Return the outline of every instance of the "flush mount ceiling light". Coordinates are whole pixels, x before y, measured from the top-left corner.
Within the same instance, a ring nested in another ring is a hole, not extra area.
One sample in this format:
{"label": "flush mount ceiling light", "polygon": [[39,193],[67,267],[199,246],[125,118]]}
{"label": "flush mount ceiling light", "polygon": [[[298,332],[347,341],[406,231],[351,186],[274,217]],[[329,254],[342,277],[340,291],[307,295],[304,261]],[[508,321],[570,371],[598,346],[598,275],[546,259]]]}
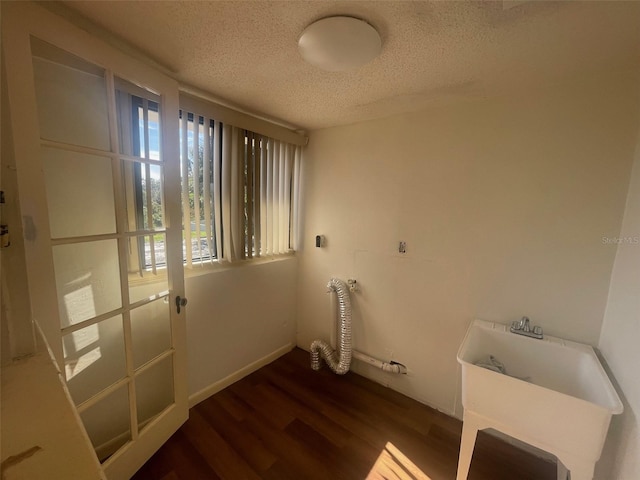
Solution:
{"label": "flush mount ceiling light", "polygon": [[327,71],[344,71],[357,68],[369,62],[379,55],[382,44],[380,36],[374,27],[363,20],[357,18],[345,16],[335,16],[321,19],[308,26],[303,32],[298,41],[299,51],[304,60],[313,65]]}

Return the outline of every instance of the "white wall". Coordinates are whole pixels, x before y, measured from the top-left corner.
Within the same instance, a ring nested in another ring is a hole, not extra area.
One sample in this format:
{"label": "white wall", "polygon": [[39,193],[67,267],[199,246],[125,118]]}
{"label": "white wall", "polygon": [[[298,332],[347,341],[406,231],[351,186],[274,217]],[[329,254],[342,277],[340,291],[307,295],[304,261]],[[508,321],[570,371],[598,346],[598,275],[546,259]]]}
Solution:
{"label": "white wall", "polygon": [[[599,338],[616,246],[604,245],[601,238],[619,236],[638,123],[637,75],[627,71],[571,81],[562,86],[430,110],[312,132],[305,156],[304,248],[300,256],[297,320],[297,345],[307,349],[314,338],[328,338],[333,314],[324,286],[330,277],[357,278],[361,291],[353,296],[354,348],[384,359],[392,358],[407,365],[411,375],[397,377],[356,365],[356,370],[443,411],[462,415],[456,397],[460,382],[455,354],[470,321],[475,317],[507,323],[526,314],[547,333],[595,345]],[[316,234],[326,234],[327,247],[315,249],[313,239]],[[407,254],[398,254],[398,241],[407,241]]]}
{"label": "white wall", "polygon": [[616,380],[619,391],[623,400],[625,410],[622,415],[613,418],[608,439],[601,462],[603,468],[598,470],[597,478],[604,480],[616,479],[623,480],[640,478],[640,383],[638,373],[640,362],[640,169],[640,142],[637,150],[622,229],[614,266],[605,318],[600,339],[599,348]]}
{"label": "white wall", "polygon": [[295,302],[297,258],[292,256],[276,260],[261,261],[236,267],[229,267],[200,275],[187,275],[185,289],[188,300],[187,313],[188,375],[189,395],[203,399],[202,395],[213,392],[211,388],[228,377],[280,349],[295,346]]}

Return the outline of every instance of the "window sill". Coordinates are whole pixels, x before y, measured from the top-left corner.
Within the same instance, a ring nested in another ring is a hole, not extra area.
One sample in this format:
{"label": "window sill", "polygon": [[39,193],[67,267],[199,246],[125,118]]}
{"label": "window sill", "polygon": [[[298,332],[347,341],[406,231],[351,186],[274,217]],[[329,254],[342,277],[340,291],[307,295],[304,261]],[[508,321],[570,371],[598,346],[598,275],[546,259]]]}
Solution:
{"label": "window sill", "polygon": [[[234,269],[251,267],[295,258],[295,251],[291,251],[287,253],[263,257],[260,257],[232,262],[220,262],[216,261],[212,263],[196,264],[191,267],[184,266],[184,278],[196,277]],[[157,275],[149,273],[142,277],[135,273],[129,273],[129,287],[136,287],[148,285],[162,282],[167,283],[166,268],[157,268]]]}
{"label": "window sill", "polygon": [[128,281],[130,287],[137,287],[159,283],[163,283],[167,286],[167,277],[166,266],[161,268],[157,268],[157,274],[153,275],[151,272],[145,273],[145,275],[141,277],[138,273],[129,273]]}
{"label": "window sill", "polygon": [[244,268],[283,261],[295,258],[295,251],[291,251],[287,253],[277,255],[253,258],[244,260],[240,260],[233,262],[218,262],[203,264],[198,264],[191,267],[184,266],[184,277],[188,278],[236,269],[240,268]]}

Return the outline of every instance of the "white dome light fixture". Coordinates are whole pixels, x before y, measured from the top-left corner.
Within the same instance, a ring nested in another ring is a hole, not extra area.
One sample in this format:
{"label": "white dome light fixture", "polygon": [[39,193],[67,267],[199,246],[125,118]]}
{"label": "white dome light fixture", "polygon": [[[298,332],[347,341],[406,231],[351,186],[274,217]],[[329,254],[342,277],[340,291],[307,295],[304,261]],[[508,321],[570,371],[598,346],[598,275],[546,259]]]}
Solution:
{"label": "white dome light fixture", "polygon": [[382,45],[380,36],[374,27],[365,21],[358,18],[346,16],[334,16],[321,19],[308,26],[303,32],[298,41],[298,48],[303,59],[312,65],[327,71],[343,71],[355,69],[369,62],[379,55]]}

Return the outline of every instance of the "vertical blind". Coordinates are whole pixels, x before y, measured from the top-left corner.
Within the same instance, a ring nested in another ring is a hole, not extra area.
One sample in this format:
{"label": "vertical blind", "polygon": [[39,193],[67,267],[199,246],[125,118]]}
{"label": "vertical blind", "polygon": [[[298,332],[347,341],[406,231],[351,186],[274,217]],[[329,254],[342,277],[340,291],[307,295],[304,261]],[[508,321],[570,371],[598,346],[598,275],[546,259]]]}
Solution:
{"label": "vertical blind", "polygon": [[206,116],[182,110],[180,114],[183,225],[184,229],[184,256],[187,266],[219,261],[232,261],[286,253],[296,248],[297,240],[297,205],[300,189],[301,147],[220,122]]}

